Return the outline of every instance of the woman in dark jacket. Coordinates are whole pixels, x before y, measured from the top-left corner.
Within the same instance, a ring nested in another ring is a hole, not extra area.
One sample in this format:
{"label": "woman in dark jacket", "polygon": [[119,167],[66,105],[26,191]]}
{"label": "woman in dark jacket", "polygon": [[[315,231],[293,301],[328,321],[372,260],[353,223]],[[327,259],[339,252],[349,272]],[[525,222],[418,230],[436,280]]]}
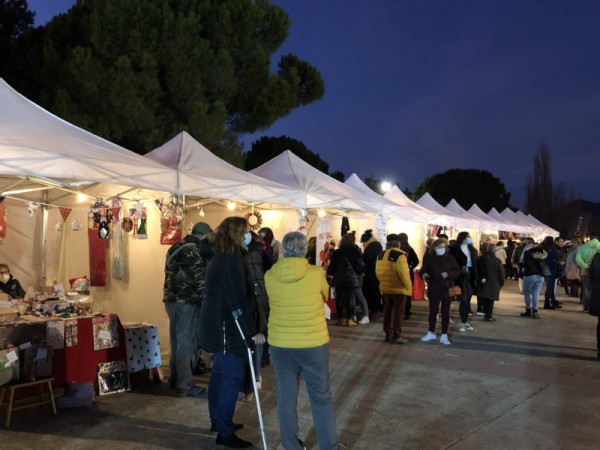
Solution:
{"label": "woman in dark jacket", "polygon": [[382,304],[379,280],[375,274],[377,258],[383,252],[383,248],[380,242],[373,235],[371,229],[367,229],[363,234],[360,239],[363,244],[363,251],[362,256],[365,267],[362,290],[364,296],[367,300],[369,310],[372,318],[382,316]]}
{"label": "woman in dark jacket", "polygon": [[600,253],[596,253],[591,262],[588,272],[588,276],[590,280],[590,287],[589,314],[598,317],[598,321],[596,329],[597,335],[597,347],[598,351],[597,355],[600,360]]}
{"label": "woman in dark jacket", "polygon": [[468,322],[468,317],[471,310],[470,304],[472,295],[477,288],[478,275],[477,270],[477,251],[472,243],[472,239],[468,232],[462,232],[458,234],[456,245],[452,249],[452,254],[461,268],[462,274],[455,280],[455,284],[461,288],[462,293],[459,297],[460,304],[459,311],[461,318],[461,324],[457,330],[463,332],[467,330],[472,331],[473,327]]}
{"label": "woman in dark jacket", "polygon": [[549,272],[545,261],[547,254],[541,246],[535,246],[533,239],[527,237],[527,244],[524,246],[522,254],[523,291],[526,311],[520,315],[523,317],[530,317],[534,319],[540,319],[538,312],[539,295],[544,281],[544,277]]}
{"label": "woman in dark jacket", "polygon": [[495,321],[492,315],[494,305],[494,301],[499,300],[500,290],[504,284],[505,278],[505,270],[500,260],[495,255],[496,246],[493,244],[488,244],[486,251],[477,262],[479,277],[480,275],[478,297],[481,298],[484,312],[484,321],[488,322]]}
{"label": "woman in dark jacket", "polygon": [[562,271],[562,267],[560,263],[561,256],[559,251],[552,236],[547,236],[542,243],[542,247],[547,254],[546,263],[549,270],[549,275],[544,276],[545,282],[546,283],[545,296],[544,309],[552,309],[561,308],[560,304],[556,299],[555,293],[556,281],[560,276]]}
{"label": "woman in dark jacket", "polygon": [[0,290],[5,293],[12,298],[24,298],[25,292],[21,285],[19,281],[13,277],[7,264],[2,263],[0,266]]}
{"label": "woman in dark jacket", "polygon": [[455,279],[461,275],[461,269],[453,256],[448,253],[447,248],[447,241],[444,239],[438,239],[430,245],[428,252],[430,253],[424,259],[422,268],[420,269],[419,274],[428,285],[427,291],[429,302],[429,327],[428,332],[421,340],[425,342],[437,339],[435,332],[437,314],[441,302],[442,328],[442,334],[440,338],[440,343],[447,345],[451,343],[447,335],[449,323],[449,313],[452,300],[449,296],[449,288],[455,285]]}
{"label": "woman in dark jacket", "polygon": [[343,301],[347,302],[347,320],[348,326],[355,326],[357,322],[355,310],[356,300],[360,301],[363,312],[363,317],[358,323],[365,324],[369,322],[367,302],[360,288],[359,277],[362,277],[365,272],[365,267],[360,249],[356,246],[354,233],[348,233],[341,239],[339,247],[333,254],[326,274],[333,276],[332,283],[336,290],[336,300],[338,308],[338,319],[344,319],[340,316],[343,310]]}
{"label": "woman in dark jacket", "polygon": [[[247,226],[245,219],[238,217],[228,217],[216,229],[212,247],[213,255],[207,266],[206,273],[206,290],[200,313],[199,341],[203,349],[214,354],[214,358],[208,390],[208,397],[210,420],[218,433],[216,444],[239,448],[250,447],[252,444],[237,437],[234,433],[233,417],[238,394],[243,388],[247,358],[247,346],[251,344],[265,344],[264,334],[256,334],[251,304],[247,296],[246,268],[242,255],[242,243],[246,240]],[[234,319],[234,313],[246,339],[243,339]]]}

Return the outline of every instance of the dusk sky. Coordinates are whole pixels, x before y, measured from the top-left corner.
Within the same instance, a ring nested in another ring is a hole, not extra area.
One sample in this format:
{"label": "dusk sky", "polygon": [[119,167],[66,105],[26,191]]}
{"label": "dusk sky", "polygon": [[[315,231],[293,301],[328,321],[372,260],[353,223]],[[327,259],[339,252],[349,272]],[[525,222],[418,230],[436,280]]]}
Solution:
{"label": "dusk sky", "polygon": [[[287,0],[271,1],[285,8],[293,21],[288,38],[273,60],[276,65],[281,53],[292,53],[316,67],[325,79],[325,98],[293,111],[266,130],[244,138],[245,149],[262,136],[289,136],[302,142],[330,164],[330,170],[341,170],[348,177],[354,172],[363,178],[370,176],[387,179],[411,190],[427,176],[453,168],[474,168],[488,170],[504,182],[514,205],[523,208],[527,178],[533,167],[533,157],[541,143],[546,143],[551,151],[553,180],[587,200],[600,201],[600,56],[600,0],[499,1]],[[29,0],[29,8],[36,12],[36,25],[43,25],[57,13],[66,12],[75,0]]]}

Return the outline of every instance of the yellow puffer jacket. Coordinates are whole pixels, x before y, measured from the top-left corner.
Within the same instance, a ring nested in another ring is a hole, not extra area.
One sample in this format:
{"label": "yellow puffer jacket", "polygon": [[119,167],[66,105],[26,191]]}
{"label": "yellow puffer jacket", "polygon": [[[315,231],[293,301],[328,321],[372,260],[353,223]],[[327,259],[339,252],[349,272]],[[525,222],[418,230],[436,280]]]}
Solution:
{"label": "yellow puffer jacket", "polygon": [[318,266],[309,265],[306,258],[289,257],[278,260],[265,274],[265,283],[270,305],[270,314],[268,324],[268,343],[273,346],[287,348],[309,348],[321,346],[329,342],[329,338],[326,320],[324,314],[324,303],[328,297],[329,289],[323,269]]}
{"label": "yellow puffer jacket", "polygon": [[376,275],[380,282],[380,290],[382,294],[397,294],[412,295],[412,283],[410,277],[409,269],[405,252],[397,248],[392,248],[387,250],[379,256],[376,265]]}

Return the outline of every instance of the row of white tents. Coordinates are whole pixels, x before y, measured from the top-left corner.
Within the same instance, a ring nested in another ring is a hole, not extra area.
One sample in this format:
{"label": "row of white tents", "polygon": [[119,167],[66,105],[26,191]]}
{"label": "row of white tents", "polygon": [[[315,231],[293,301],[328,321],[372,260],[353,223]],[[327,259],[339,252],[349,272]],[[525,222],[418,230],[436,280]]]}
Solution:
{"label": "row of white tents", "polygon": [[[96,306],[106,311],[114,311],[127,321],[143,321],[157,324],[163,337],[167,335],[168,326],[161,306],[164,258],[168,246],[159,244],[161,218],[159,209],[154,207],[156,198],[167,201],[173,193],[185,197],[184,229],[200,219],[215,227],[224,217],[258,211],[262,213],[263,225],[271,227],[279,239],[287,231],[298,229],[300,219],[307,218],[307,234],[316,235],[317,210],[325,211],[331,218],[332,238],[338,238],[342,217],[348,217],[352,228],[359,234],[383,221],[390,232],[406,232],[417,250],[422,253],[429,228],[434,225],[457,231],[467,228],[477,239],[484,233],[497,236],[502,231],[538,236],[557,233],[529,216],[506,209],[500,213],[493,209],[486,214],[474,204],[467,212],[454,201],[443,207],[427,194],[414,203],[395,186],[384,196],[375,193],[354,174],[342,183],[317,170],[288,151],[249,172],[238,169],[217,157],[184,131],[145,156],[138,155],[64,121],[25,98],[0,79],[0,191],[7,209],[5,239],[0,241],[0,262],[7,262],[24,287],[30,286],[35,290],[56,280],[65,285],[70,278],[89,274],[88,236],[75,226],[75,220],[87,226],[89,205],[97,200],[121,199],[124,209],[139,204],[146,205],[148,240],[136,239],[126,233],[120,241],[110,240],[107,246],[113,257],[107,259],[106,286],[92,289]],[[110,277],[116,259],[117,246],[120,258],[125,260],[125,275],[121,278]],[[63,218],[60,208],[70,208],[68,219]],[[76,194],[88,194],[88,199],[82,204]]]}

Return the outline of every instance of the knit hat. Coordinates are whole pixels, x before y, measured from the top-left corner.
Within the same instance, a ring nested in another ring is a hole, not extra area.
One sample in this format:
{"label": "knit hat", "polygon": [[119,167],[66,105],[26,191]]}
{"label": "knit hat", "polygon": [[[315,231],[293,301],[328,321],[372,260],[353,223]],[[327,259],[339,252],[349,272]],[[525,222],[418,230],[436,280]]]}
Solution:
{"label": "knit hat", "polygon": [[203,222],[198,222],[193,226],[192,231],[192,235],[204,235],[213,231],[211,228],[207,223]]}
{"label": "knit hat", "polygon": [[363,243],[369,240],[372,236],[372,231],[371,229],[367,229],[362,235],[360,241]]}

